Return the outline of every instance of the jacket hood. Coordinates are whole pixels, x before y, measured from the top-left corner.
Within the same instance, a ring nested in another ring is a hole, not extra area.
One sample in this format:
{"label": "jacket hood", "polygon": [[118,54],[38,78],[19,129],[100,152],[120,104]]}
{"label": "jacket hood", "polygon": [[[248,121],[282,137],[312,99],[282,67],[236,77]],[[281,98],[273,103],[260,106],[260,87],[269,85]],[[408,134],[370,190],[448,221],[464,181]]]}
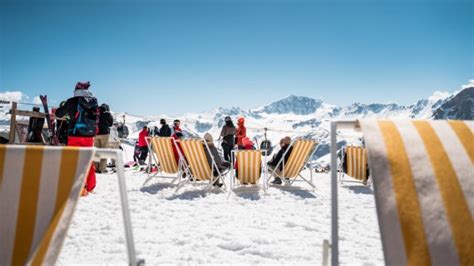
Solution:
{"label": "jacket hood", "polygon": [[205,141],[209,144],[212,144],[213,142],[213,138],[211,134],[207,133],[205,133],[203,137]]}
{"label": "jacket hood", "polygon": [[74,97],[94,97],[91,91],[82,89],[76,89],[74,92]]}
{"label": "jacket hood", "polygon": [[98,107],[98,103],[96,98],[94,97],[78,97],[78,103],[84,110],[94,112],[96,111]]}
{"label": "jacket hood", "polygon": [[244,126],[245,120],[243,117],[240,117],[238,120],[238,125],[240,126]]}

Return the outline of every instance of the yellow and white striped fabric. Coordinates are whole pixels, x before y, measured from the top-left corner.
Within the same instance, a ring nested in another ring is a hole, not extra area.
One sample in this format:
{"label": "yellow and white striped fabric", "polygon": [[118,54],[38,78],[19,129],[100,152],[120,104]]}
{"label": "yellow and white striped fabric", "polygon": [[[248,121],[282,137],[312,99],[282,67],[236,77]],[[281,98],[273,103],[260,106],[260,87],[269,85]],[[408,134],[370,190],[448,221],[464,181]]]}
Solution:
{"label": "yellow and white striped fabric", "polygon": [[182,150],[190,168],[193,176],[198,180],[210,180],[213,178],[211,169],[208,163],[204,148],[204,142],[199,139],[190,139],[186,140],[180,140]]}
{"label": "yellow and white striped fabric", "polygon": [[473,135],[474,121],[394,121],[386,120],[374,121],[360,121],[365,138],[368,151],[371,174],[373,178],[377,210],[386,263],[392,265],[474,265],[474,167],[474,139]]}
{"label": "yellow and white striped fabric", "polygon": [[150,138],[151,145],[154,152],[157,156],[158,160],[163,171],[170,174],[174,174],[178,172],[178,165],[175,158],[173,151],[173,139],[169,137],[154,137]]}
{"label": "yellow and white striped fabric", "polygon": [[256,184],[259,180],[261,176],[261,165],[262,151],[258,150],[244,150],[236,152],[236,157],[238,164],[238,178],[241,183],[245,183]]}
{"label": "yellow and white striped fabric", "polygon": [[94,149],[67,148],[39,146],[26,146],[0,145],[0,265],[12,265],[39,264],[53,265],[57,258],[70,223],[79,196],[94,153]]}
{"label": "yellow and white striped fabric", "polygon": [[361,147],[348,146],[345,149],[346,154],[345,154],[347,162],[347,175],[348,175],[356,179],[364,181],[367,180],[367,152],[365,148]]}
{"label": "yellow and white striped fabric", "polygon": [[292,178],[298,176],[303,169],[305,164],[313,152],[318,143],[313,140],[301,139],[296,139],[292,146],[292,150],[287,162],[284,165],[282,173],[282,177],[287,178]]}

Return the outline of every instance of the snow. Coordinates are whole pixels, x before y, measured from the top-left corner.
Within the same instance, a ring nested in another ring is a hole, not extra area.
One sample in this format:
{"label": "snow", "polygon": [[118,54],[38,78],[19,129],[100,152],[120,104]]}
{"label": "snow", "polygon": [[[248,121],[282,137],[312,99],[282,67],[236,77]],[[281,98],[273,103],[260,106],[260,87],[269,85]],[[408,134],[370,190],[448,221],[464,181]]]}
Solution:
{"label": "snow", "polygon": [[[322,259],[322,244],[324,239],[330,239],[330,181],[329,174],[314,174],[316,189],[312,190],[301,181],[293,188],[270,187],[266,195],[262,190],[248,188],[235,193],[213,191],[204,195],[202,188],[188,185],[175,194],[175,186],[169,184],[169,179],[155,179],[144,187],[145,174],[129,169],[126,173],[127,189],[137,253],[139,258],[144,259],[147,264],[261,264],[320,264]],[[88,263],[95,264],[118,264],[125,265],[127,260],[118,189],[117,176],[110,174],[100,174],[95,192],[80,199],[58,262],[63,265]],[[372,188],[348,182],[339,186],[340,244],[340,259],[343,264],[360,265],[383,265],[383,257]],[[305,170],[304,175],[309,176],[309,170]]]}
{"label": "snow", "polygon": [[440,100],[443,100],[451,96],[452,94],[448,92],[444,91],[435,91],[429,98],[428,96],[428,100],[432,102],[436,102]]}

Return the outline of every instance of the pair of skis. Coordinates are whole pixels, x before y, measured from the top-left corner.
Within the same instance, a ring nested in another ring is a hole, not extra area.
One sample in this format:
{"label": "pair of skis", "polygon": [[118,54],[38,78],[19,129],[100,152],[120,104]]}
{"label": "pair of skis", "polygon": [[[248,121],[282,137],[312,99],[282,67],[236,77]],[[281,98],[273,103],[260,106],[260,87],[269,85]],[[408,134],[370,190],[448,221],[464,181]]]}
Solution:
{"label": "pair of skis", "polygon": [[46,120],[48,127],[48,136],[49,144],[53,145],[57,145],[59,144],[59,140],[57,136],[53,121],[50,113],[49,110],[47,99],[47,95],[39,95],[40,99],[43,105],[44,111],[46,115]]}

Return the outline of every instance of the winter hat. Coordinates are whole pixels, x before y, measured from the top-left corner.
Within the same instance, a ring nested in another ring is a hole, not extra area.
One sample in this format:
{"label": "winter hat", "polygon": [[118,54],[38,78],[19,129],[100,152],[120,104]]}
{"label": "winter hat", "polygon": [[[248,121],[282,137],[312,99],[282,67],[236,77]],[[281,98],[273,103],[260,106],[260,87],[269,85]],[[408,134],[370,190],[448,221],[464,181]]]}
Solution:
{"label": "winter hat", "polygon": [[227,121],[225,122],[230,121],[231,121],[231,117],[230,116],[226,116],[224,119],[224,121]]}
{"label": "winter hat", "polygon": [[204,139],[209,145],[209,143],[213,143],[213,138],[211,134],[207,133],[204,134]]}
{"label": "winter hat", "polygon": [[87,90],[90,86],[90,82],[88,81],[86,82],[77,82],[75,89],[76,90]]}
{"label": "winter hat", "polygon": [[285,145],[289,145],[291,142],[291,138],[287,136],[285,137],[280,140],[280,144],[283,145],[283,144]]}
{"label": "winter hat", "polygon": [[249,146],[253,146],[254,144],[248,137],[244,137],[242,140],[242,143],[244,147]]}
{"label": "winter hat", "polygon": [[93,97],[93,94],[87,89],[90,87],[90,83],[89,81],[87,82],[78,82],[76,85],[74,92],[74,97]]}
{"label": "winter hat", "polygon": [[104,111],[109,112],[110,110],[109,104],[108,106],[106,103],[104,103],[99,107],[103,108]]}

